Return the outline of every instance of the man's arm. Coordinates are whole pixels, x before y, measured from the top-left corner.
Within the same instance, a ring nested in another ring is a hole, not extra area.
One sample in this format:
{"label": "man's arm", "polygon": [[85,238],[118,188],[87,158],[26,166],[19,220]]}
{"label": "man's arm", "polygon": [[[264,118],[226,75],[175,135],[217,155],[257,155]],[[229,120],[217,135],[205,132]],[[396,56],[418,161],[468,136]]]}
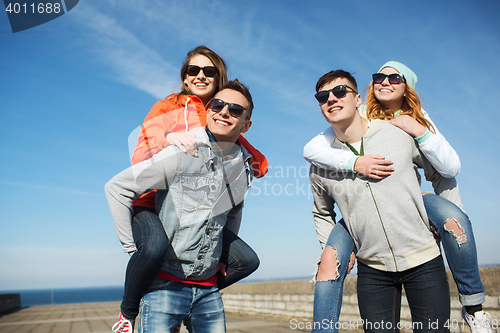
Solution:
{"label": "man's arm", "polygon": [[414,161],[417,166],[424,169],[424,173],[426,180],[430,181],[436,194],[450,201],[456,205],[463,210],[463,205],[461,199],[457,182],[455,177],[451,178],[447,178],[443,177],[441,173],[437,171],[423,153],[415,146],[414,149]]}
{"label": "man's arm", "polygon": [[434,169],[432,167],[432,171],[425,172],[425,176],[427,180],[431,182],[434,190],[436,194],[450,201],[463,210],[464,209],[459,191],[459,187],[455,177],[451,178],[445,178]]}
{"label": "man's arm", "polygon": [[224,228],[226,228],[231,231],[235,234],[237,235],[239,231],[241,223],[242,215],[242,211],[244,204],[243,200],[241,202],[233,207],[229,212],[227,218],[226,223]]}
{"label": "man's arm", "polygon": [[310,177],[312,192],[314,200],[312,210],[317,236],[322,248],[323,249],[335,224],[334,200],[329,194],[321,181],[321,177],[317,174],[318,168],[314,166],[311,167]]}
{"label": "man's arm", "polygon": [[[226,222],[224,229],[227,229],[237,235],[241,224],[243,204],[243,201],[242,201],[231,209],[228,214]],[[217,265],[216,272],[219,272],[223,276],[227,276],[226,272],[227,264],[221,260]]]}
{"label": "man's arm", "polygon": [[174,146],[166,148],[150,159],[137,164],[123,171],[111,179],[105,186],[105,193],[118,237],[123,246],[125,252],[130,253],[136,251],[136,247],[133,238],[131,225],[133,209],[132,201],[144,193],[148,192],[155,189],[167,189],[177,165],[179,150]]}

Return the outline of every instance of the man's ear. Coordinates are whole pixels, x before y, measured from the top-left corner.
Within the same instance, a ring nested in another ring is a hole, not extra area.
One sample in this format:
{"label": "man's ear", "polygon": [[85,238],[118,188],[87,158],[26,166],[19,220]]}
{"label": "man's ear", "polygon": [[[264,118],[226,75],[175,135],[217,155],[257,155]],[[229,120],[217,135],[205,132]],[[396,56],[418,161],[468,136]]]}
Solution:
{"label": "man's ear", "polygon": [[357,94],[356,99],[356,107],[359,108],[360,108],[362,104],[362,100],[360,94]]}
{"label": "man's ear", "polygon": [[241,133],[243,133],[247,132],[250,128],[252,124],[252,121],[250,120],[245,120],[245,124],[241,131]]}

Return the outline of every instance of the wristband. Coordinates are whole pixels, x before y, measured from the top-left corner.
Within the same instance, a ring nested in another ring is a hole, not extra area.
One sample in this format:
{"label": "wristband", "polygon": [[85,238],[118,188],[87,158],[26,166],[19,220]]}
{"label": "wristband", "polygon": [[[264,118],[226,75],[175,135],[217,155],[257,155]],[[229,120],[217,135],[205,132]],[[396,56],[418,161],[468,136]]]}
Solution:
{"label": "wristband", "polygon": [[428,140],[431,136],[432,134],[427,128],[426,131],[422,136],[414,139],[416,140],[418,144],[421,144]]}
{"label": "wristband", "polygon": [[347,171],[353,172],[356,173],[356,170],[355,172],[354,168],[357,158],[360,156],[354,156],[350,158],[346,166]]}

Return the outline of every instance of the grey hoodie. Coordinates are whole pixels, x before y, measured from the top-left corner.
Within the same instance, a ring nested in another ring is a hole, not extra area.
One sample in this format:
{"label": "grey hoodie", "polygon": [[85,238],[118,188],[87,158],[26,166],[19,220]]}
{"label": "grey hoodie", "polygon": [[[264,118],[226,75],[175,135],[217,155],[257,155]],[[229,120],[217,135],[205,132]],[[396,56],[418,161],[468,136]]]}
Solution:
{"label": "grey hoodie", "polygon": [[[357,248],[357,260],[373,268],[385,271],[402,271],[418,266],[440,255],[439,248],[430,230],[419,184],[415,172],[415,167],[423,168],[427,180],[431,181],[436,193],[454,202],[460,201],[455,178],[443,178],[432,166],[419,150],[413,138],[400,129],[382,120],[373,120],[363,138],[364,154],[378,154],[393,162],[394,170],[391,175],[381,180],[374,180],[353,172],[333,171],[311,166],[310,177],[314,200],[313,211],[318,240],[324,245],[335,223],[334,203],[337,204]],[[350,149],[336,138],[332,145],[337,148],[348,150]]]}

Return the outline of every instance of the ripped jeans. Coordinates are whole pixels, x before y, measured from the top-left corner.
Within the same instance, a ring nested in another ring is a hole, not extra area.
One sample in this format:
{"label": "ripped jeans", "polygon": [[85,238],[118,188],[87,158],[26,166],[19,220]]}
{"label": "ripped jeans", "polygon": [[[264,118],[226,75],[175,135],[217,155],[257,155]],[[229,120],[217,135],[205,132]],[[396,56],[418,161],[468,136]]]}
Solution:
{"label": "ripped jeans", "polygon": [[434,194],[430,193],[423,196],[425,207],[429,218],[429,222],[437,231],[440,236],[447,260],[459,293],[460,301],[464,306],[471,306],[481,304],[485,301],[484,287],[482,283],[478,268],[476,245],[471,223],[467,215],[459,208],[448,200]]}
{"label": "ripped jeans", "polygon": [[[312,333],[338,332],[337,325],[341,308],[344,280],[348,272],[348,266],[351,253],[356,250],[354,243],[346,227],[343,218],[333,228],[324,248],[330,247],[336,250],[336,254],[338,263],[337,268],[337,276],[325,281],[319,281],[316,279],[314,295],[313,326]],[[322,261],[319,265],[332,264]]]}
{"label": "ripped jeans", "polygon": [[[440,236],[450,269],[457,286],[461,303],[465,306],[483,304],[485,297],[484,288],[479,274],[476,247],[472,227],[468,217],[461,209],[449,201],[434,194],[427,194],[423,197],[430,224],[435,227]],[[351,252],[355,251],[354,243],[345,226],[344,221],[340,220],[332,230],[325,246],[335,249],[338,262],[337,275],[328,281],[316,281],[314,297],[313,326],[312,333],[338,333],[338,321],[341,309],[343,286],[347,271]],[[327,265],[332,263],[321,262],[320,265]],[[459,224],[452,223],[453,219]]]}

